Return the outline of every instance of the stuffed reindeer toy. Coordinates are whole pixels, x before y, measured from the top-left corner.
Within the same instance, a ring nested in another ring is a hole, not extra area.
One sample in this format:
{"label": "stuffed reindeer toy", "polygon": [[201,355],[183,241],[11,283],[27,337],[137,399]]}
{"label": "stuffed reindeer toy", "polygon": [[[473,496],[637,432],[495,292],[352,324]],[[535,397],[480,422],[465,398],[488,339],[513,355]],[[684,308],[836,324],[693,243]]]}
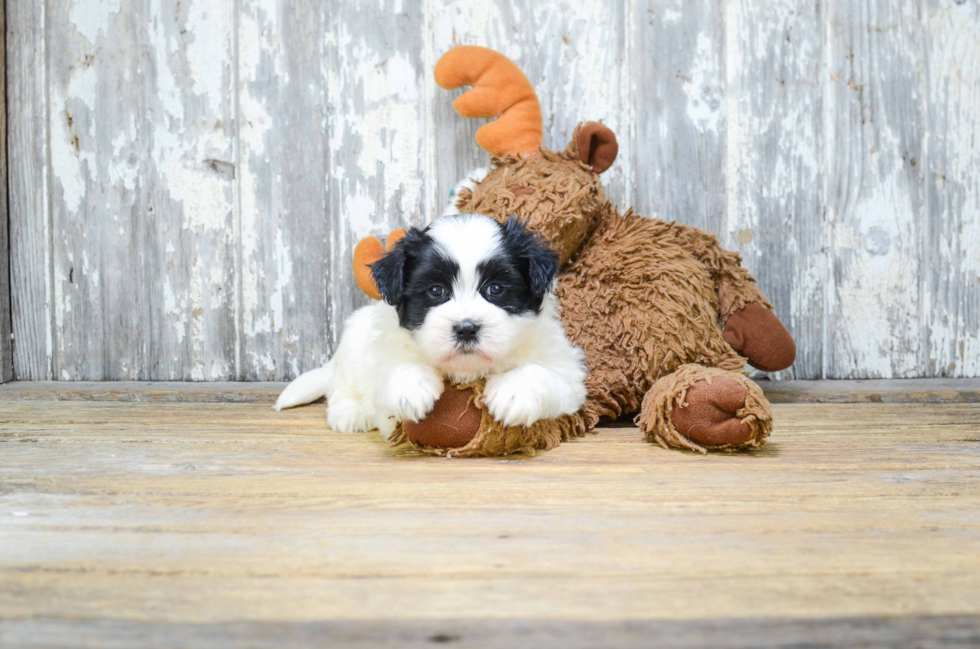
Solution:
{"label": "stuffed reindeer toy", "polygon": [[[619,147],[613,131],[597,122],[580,123],[563,151],[545,149],[540,105],[532,85],[516,65],[500,53],[482,47],[459,46],[444,54],[435,67],[436,82],[445,89],[473,86],[455,100],[454,107],[463,118],[497,118],[478,129],[475,142],[492,156],[487,174],[466,184],[454,197],[457,212],[487,215],[502,223],[516,214],[558,254],[561,266],[556,288],[562,322],[569,340],[584,351],[588,369],[586,403],[579,415],[540,421],[530,427],[505,427],[492,419],[481,401],[481,385],[450,386],[424,420],[399,427],[394,439],[422,450],[460,456],[485,456],[549,449],[604,422],[631,415],[646,438],[663,446],[698,451],[760,448],[772,429],[771,405],[744,371],[746,361],[765,372],[785,369],[795,360],[795,343],[736,254],[720,247],[715,236],[693,227],[617,210],[606,197],[599,178],[615,161]],[[380,241],[372,237],[360,242],[354,257],[355,275],[364,292],[378,299],[368,266],[385,253]],[[389,249],[400,232],[388,236]]]}

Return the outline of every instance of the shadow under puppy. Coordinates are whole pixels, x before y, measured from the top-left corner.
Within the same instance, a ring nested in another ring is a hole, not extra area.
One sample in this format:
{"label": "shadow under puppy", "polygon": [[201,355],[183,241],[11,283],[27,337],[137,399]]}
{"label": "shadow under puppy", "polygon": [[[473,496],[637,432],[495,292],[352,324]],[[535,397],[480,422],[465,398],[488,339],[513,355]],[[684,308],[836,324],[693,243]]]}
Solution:
{"label": "shadow under puppy", "polygon": [[558,257],[514,216],[502,224],[485,216],[465,214],[442,217],[424,229],[411,228],[389,253],[371,265],[371,273],[384,301],[362,307],[347,320],[337,353],[324,368],[306,372],[289,384],[277,400],[276,410],[304,404],[326,395],[328,425],[336,431],[355,432],[378,429],[385,438],[390,438],[400,423],[419,421],[431,411],[445,388],[445,381],[463,385],[485,379],[481,397],[490,415],[504,427],[531,427],[536,421],[575,414],[586,401],[584,354],[569,343],[559,320],[552,290],[558,270]]}

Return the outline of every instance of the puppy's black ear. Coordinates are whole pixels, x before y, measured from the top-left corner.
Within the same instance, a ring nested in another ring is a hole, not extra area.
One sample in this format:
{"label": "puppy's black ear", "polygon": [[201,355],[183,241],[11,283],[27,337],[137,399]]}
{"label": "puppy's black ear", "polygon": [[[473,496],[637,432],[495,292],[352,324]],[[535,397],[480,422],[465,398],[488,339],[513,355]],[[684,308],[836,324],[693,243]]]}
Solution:
{"label": "puppy's black ear", "polygon": [[388,304],[397,305],[401,300],[404,289],[404,270],[406,259],[405,251],[396,246],[394,249],[370,265],[371,275],[382,297]]}
{"label": "puppy's black ear", "polygon": [[535,236],[534,244],[528,250],[529,277],[532,292],[537,296],[542,296],[550,290],[559,271],[558,255],[544,244],[543,240]]}
{"label": "puppy's black ear", "polygon": [[402,300],[410,259],[410,251],[419,245],[425,236],[418,228],[412,227],[406,232],[405,236],[396,243],[393,249],[378,260],[370,265],[371,275],[383,299],[391,305],[396,305]]}
{"label": "puppy's black ear", "polygon": [[543,238],[529,230],[519,218],[512,214],[508,218],[503,230],[503,240],[525,267],[528,281],[531,292],[537,297],[541,297],[549,291],[559,271],[558,255],[548,247]]}

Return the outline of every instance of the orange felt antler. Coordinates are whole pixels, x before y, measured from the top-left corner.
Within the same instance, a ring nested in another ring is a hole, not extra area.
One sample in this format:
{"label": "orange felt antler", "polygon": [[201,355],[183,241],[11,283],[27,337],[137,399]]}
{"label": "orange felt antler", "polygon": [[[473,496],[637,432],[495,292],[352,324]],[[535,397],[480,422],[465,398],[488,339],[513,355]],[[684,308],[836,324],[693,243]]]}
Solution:
{"label": "orange felt antler", "polygon": [[440,58],[435,67],[435,80],[444,89],[453,89],[466,85],[474,86],[455,100],[454,107],[461,116],[471,118],[498,118],[493,122],[482,126],[476,133],[477,144],[492,155],[503,156],[511,154],[534,155],[539,150],[543,140],[543,129],[540,105],[532,85],[522,71],[508,58],[496,51],[476,46],[462,45],[450,50]]}
{"label": "orange felt antler", "polygon": [[394,246],[407,232],[403,229],[395,229],[388,236],[384,246],[377,237],[370,236],[360,240],[356,246],[353,255],[353,268],[355,280],[360,289],[370,297],[377,300],[381,300],[381,296],[371,274],[370,265],[382,257],[386,251],[390,252]]}

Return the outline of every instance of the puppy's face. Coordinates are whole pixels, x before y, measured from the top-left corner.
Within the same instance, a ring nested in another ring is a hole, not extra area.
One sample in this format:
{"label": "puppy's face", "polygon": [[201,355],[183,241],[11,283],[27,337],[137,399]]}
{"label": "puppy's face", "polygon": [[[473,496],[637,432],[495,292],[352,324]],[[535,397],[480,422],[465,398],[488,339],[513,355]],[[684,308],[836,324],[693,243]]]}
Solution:
{"label": "puppy's face", "polygon": [[440,218],[424,230],[411,229],[392,251],[370,267],[373,277],[385,301],[396,307],[401,326],[409,330],[428,361],[448,374],[459,377],[479,376],[493,371],[495,365],[506,359],[522,332],[538,315],[558,271],[557,256],[537,236],[532,234],[514,216],[502,225],[487,217],[476,215],[458,215]]}

